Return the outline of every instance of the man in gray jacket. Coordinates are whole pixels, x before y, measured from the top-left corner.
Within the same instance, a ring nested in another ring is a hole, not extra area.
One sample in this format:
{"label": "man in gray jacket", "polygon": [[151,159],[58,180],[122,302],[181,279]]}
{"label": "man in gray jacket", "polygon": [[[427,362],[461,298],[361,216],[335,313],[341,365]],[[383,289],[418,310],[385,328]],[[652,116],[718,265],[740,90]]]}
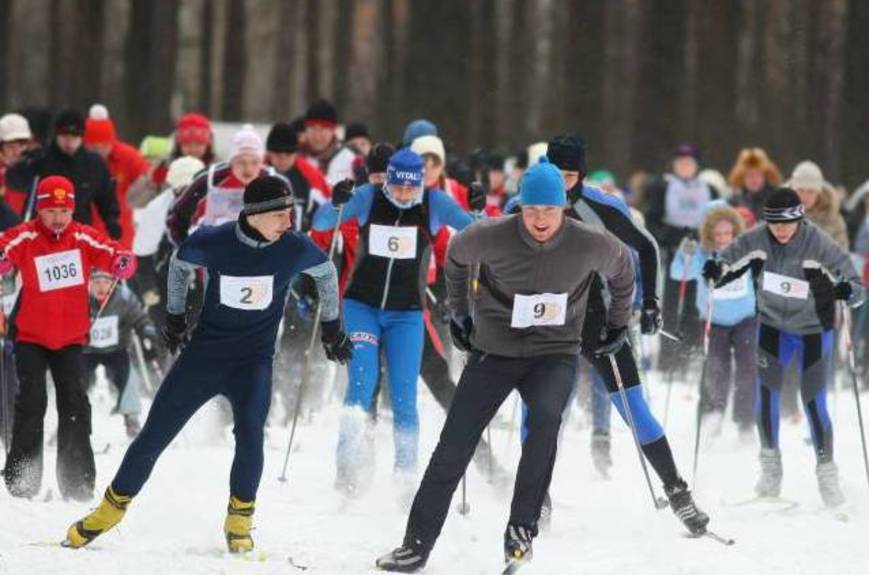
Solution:
{"label": "man in gray jacket", "polygon": [[[402,546],[376,560],[380,569],[410,573],[422,569],[441,530],[454,492],[472,456],[483,430],[511,392],[516,388],[528,407],[528,433],[520,459],[504,546],[506,560],[529,560],[543,500],[550,483],[562,414],[574,385],[589,290],[596,273],[608,283],[612,298],[605,337],[597,344],[597,355],[616,354],[624,345],[634,289],[634,276],[629,250],[609,233],[564,217],[566,198],[563,177],[558,169],[544,158],[524,175],[521,186],[522,214],[474,223],[456,236],[450,244],[445,267],[454,342],[470,354],[444,427],[413,504]],[[471,271],[479,265],[481,281],[472,280]],[[696,517],[702,514],[690,502]]]}
{"label": "man in gray jacket", "polygon": [[758,497],[778,497],[781,489],[782,467],[779,446],[779,405],[784,373],[796,362],[800,374],[800,387],[804,408],[809,421],[817,460],[816,470],[821,497],[827,506],[837,506],[844,502],[833,457],[833,430],[826,404],[826,389],[833,372],[834,325],[837,301],[841,300],[855,308],[864,301],[864,289],[849,257],[826,233],[804,218],[804,209],[796,192],[782,187],[770,195],[764,208],[764,223],[741,236],[720,254],[720,260],[710,259],[704,267],[703,277],[723,285],[750,271],[755,282],[759,315],[757,421],[762,444],[760,457],[761,475],[755,489]]}

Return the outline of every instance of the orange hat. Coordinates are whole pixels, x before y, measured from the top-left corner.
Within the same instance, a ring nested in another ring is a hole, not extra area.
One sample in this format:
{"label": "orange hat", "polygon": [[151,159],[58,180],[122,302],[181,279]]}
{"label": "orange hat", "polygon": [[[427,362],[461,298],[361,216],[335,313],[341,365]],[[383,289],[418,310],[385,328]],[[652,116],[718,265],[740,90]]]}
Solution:
{"label": "orange hat", "polygon": [[116,137],[114,124],[110,118],[107,109],[102,104],[94,104],[89,111],[89,116],[85,123],[84,144],[88,146],[114,143]]}
{"label": "orange hat", "polygon": [[74,209],[75,203],[74,186],[66,177],[54,175],[46,177],[40,181],[37,190],[37,211],[52,208],[59,208]]}

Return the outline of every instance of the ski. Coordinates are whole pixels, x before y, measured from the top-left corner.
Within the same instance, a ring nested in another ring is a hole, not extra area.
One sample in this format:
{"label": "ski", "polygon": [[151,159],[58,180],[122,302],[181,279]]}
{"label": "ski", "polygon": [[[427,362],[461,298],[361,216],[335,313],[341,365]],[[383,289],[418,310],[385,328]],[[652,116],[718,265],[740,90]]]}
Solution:
{"label": "ski", "polygon": [[726,506],[731,507],[742,507],[756,505],[779,506],[781,511],[789,511],[799,507],[800,503],[799,501],[778,497],[766,497],[757,496],[746,499],[729,502],[725,501],[721,502]]}
{"label": "ski", "polygon": [[307,570],[309,567],[309,565],[299,563],[295,562],[295,561],[291,555],[289,558],[288,556],[288,562],[290,566],[298,570],[303,571]]}
{"label": "ski", "polygon": [[695,538],[706,537],[711,539],[725,546],[731,546],[735,544],[735,540],[731,538],[724,537],[714,532],[707,529],[703,532],[698,534],[691,534]]}
{"label": "ski", "polygon": [[518,573],[520,569],[528,563],[528,561],[524,559],[510,559],[502,571],[502,575],[512,575]]}

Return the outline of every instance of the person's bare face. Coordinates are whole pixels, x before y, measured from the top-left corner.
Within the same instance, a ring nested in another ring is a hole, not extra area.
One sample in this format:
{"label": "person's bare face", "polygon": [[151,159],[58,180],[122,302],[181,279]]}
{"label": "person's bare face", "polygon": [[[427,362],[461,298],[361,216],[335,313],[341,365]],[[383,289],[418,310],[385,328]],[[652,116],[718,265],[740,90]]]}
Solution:
{"label": "person's bare face", "polygon": [[201,160],[204,157],[208,148],[208,144],[197,142],[188,142],[178,145],[182,156],[191,156]]}
{"label": "person's bare face", "polygon": [[750,193],[758,192],[764,188],[766,184],[766,178],[763,171],[757,168],[750,168],[744,173],[743,180],[743,187]]}
{"label": "person's bare face", "polygon": [[100,301],[104,300],[109,294],[113,282],[111,278],[101,277],[95,277],[90,280],[90,292],[93,297]]}
{"label": "person's bare face", "polygon": [[295,152],[277,152],[272,151],[268,152],[269,162],[274,168],[280,172],[285,173],[289,171],[294,166],[297,155]]}
{"label": "person's bare face", "polygon": [[256,178],[260,173],[262,165],[262,160],[259,155],[250,153],[243,153],[232,159],[231,164],[232,173],[236,178],[246,185]]}
{"label": "person's bare face", "polygon": [[522,206],[522,219],[526,229],[535,240],[540,243],[544,243],[553,237],[558,231],[563,223],[564,217],[564,211],[562,207],[554,206]]}
{"label": "person's bare face", "polygon": [[579,181],[579,172],[577,171],[561,170],[562,175],[565,183],[565,190],[571,190]]}
{"label": "person's bare face", "polygon": [[4,163],[8,166],[10,166],[20,161],[29,144],[29,140],[13,140],[1,143],[0,145],[0,154]]}
{"label": "person's bare face", "polygon": [[60,234],[68,227],[72,220],[73,210],[65,208],[46,208],[38,212],[38,216],[45,227],[51,230],[56,234]]}
{"label": "person's bare face", "polygon": [[733,241],[735,229],[733,223],[727,220],[720,220],[713,226],[712,233],[712,238],[715,248],[720,251],[729,245]]}
{"label": "person's bare face", "polygon": [[425,164],[425,177],[424,182],[426,188],[436,187],[438,185],[444,169],[443,164],[438,156],[431,154],[424,154],[423,157]]}
{"label": "person's bare face", "polygon": [[335,132],[334,128],[318,125],[308,125],[305,130],[307,145],[314,154],[320,154],[326,151],[332,143],[335,137]]}
{"label": "person's bare face", "polygon": [[286,209],[277,211],[271,211],[259,214],[255,214],[247,216],[248,223],[255,229],[268,241],[275,241],[285,234],[292,227],[293,211],[291,207]]}
{"label": "person's bare face", "polygon": [[96,153],[103,158],[107,158],[112,149],[112,144],[94,144],[92,145],[87,145],[86,148],[91,151]]}
{"label": "person's bare face", "polygon": [[372,145],[371,141],[364,137],[359,136],[351,139],[346,142],[349,146],[358,151],[363,156],[367,157],[370,152]]}
{"label": "person's bare face", "polygon": [[808,188],[800,188],[796,190],[804,207],[807,211],[812,209],[817,201],[819,193],[819,190],[812,189]]}
{"label": "person's bare face", "polygon": [[697,161],[692,156],[679,156],[673,160],[673,173],[679,178],[683,180],[691,180],[696,176],[698,169]]}
{"label": "person's bare face", "polygon": [[768,227],[770,231],[779,243],[783,245],[787,244],[794,237],[799,225],[799,221],[794,222],[789,222],[769,223]]}
{"label": "person's bare face", "polygon": [[81,146],[83,141],[82,136],[71,134],[57,134],[56,139],[57,145],[64,154],[71,156],[75,154]]}

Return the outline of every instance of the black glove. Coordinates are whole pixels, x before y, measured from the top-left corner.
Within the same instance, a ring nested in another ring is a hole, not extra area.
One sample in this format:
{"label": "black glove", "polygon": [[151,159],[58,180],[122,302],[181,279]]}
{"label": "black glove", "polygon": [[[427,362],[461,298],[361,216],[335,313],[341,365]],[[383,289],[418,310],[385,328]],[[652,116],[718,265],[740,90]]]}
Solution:
{"label": "black glove", "polygon": [[626,326],[620,327],[608,327],[605,334],[594,351],[595,356],[613,355],[619,351],[624,345],[626,341],[628,332]]}
{"label": "black glove", "polygon": [[471,336],[473,328],[473,321],[471,317],[467,316],[456,316],[454,315],[450,317],[450,333],[455,347],[462,351],[467,352],[472,351]]}
{"label": "black glove", "polygon": [[166,317],[166,322],[162,329],[162,336],[167,348],[171,354],[175,354],[179,349],[184,347],[188,341],[187,332],[187,323],[186,314],[176,314],[168,313]]}
{"label": "black glove", "polygon": [[717,282],[721,277],[723,273],[723,267],[720,261],[713,259],[708,259],[703,266],[702,277],[707,281]]}
{"label": "black glove", "polygon": [[841,281],[835,284],[834,291],[834,296],[836,300],[841,300],[846,301],[850,300],[853,294],[853,289],[849,281]]}
{"label": "black glove", "polygon": [[332,190],[332,203],[334,206],[338,206],[348,203],[353,196],[354,183],[352,179],[347,178],[335,184]]}
{"label": "black glove", "polygon": [[351,360],[353,355],[353,344],[341,328],[340,320],[335,320],[325,321],[321,322],[322,335],[321,339],[327,359],[333,361],[344,364]]}
{"label": "black glove", "polygon": [[162,342],[152,334],[144,334],[141,338],[142,348],[144,359],[149,362],[155,361],[159,361],[164,351]]}
{"label": "black glove", "polygon": [[472,212],[481,212],[485,209],[487,202],[487,194],[483,185],[477,181],[470,184],[468,191],[468,198],[469,206]]}
{"label": "black glove", "polygon": [[640,320],[641,333],[645,335],[654,335],[661,329],[663,322],[660,309],[656,299],[644,299],[643,306],[641,313]]}

